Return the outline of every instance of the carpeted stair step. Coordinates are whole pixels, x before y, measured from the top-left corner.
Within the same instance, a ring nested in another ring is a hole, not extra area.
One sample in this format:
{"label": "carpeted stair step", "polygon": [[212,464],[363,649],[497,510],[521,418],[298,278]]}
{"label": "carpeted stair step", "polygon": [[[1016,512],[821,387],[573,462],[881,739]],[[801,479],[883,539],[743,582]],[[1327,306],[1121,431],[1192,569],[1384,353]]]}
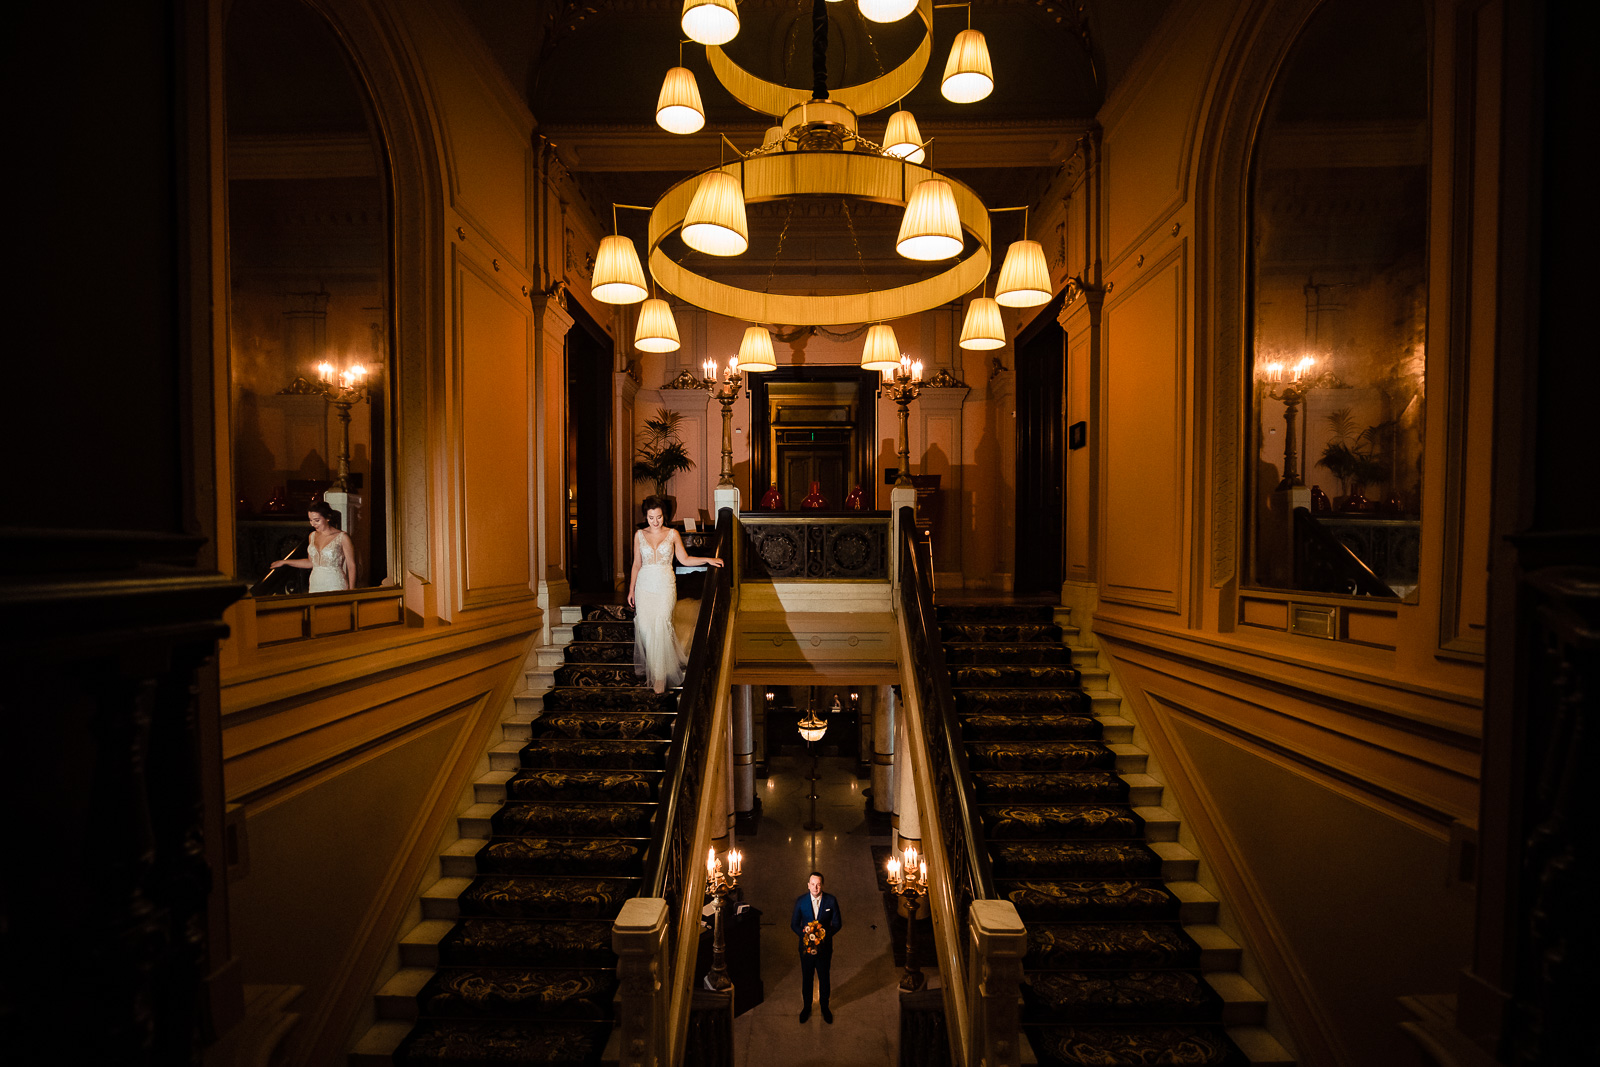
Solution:
{"label": "carpeted stair step", "polygon": [[517,836],[492,839],[477,849],[473,855],[474,873],[489,874],[607,876],[637,876],[642,873],[643,861],[648,842],[646,838],[539,837]]}
{"label": "carpeted stair step", "polygon": [[1080,689],[1068,688],[1055,690],[1034,688],[1018,689],[968,689],[952,691],[957,712],[961,714],[1033,715],[1062,714],[1091,715],[1091,701],[1087,693]]}
{"label": "carpeted stair step", "polygon": [[1069,712],[1040,712],[1029,713],[969,714],[960,718],[962,738],[969,742],[992,741],[1042,741],[1066,739],[1085,740],[1101,740],[1103,726],[1091,716],[1074,714]]}
{"label": "carpeted stair step", "polygon": [[1021,623],[1051,623],[1055,621],[1055,606],[1048,604],[1025,604],[1005,603],[989,604],[975,603],[971,604],[936,604],[936,617],[940,623],[1016,624]]}
{"label": "carpeted stair step", "polygon": [[1037,642],[1061,643],[1064,635],[1062,627],[1052,622],[1000,623],[957,622],[940,622],[940,640],[944,643],[954,642],[997,643]]}
{"label": "carpeted stair step", "polygon": [[661,768],[664,764],[669,741],[665,739],[623,740],[602,739],[576,740],[543,738],[538,744],[528,744],[519,749],[519,766],[526,768],[603,768],[641,770]]}
{"label": "carpeted stair step", "polygon": [[479,875],[456,898],[460,917],[539,918],[605,920],[615,918],[625,900],[637,892],[639,879]]}
{"label": "carpeted stair step", "polygon": [[1165,876],[1163,859],[1151,846],[1141,841],[996,841],[990,843],[995,875],[1002,878],[1031,879],[1060,877],[1071,878],[1156,878]]}
{"label": "carpeted stair step", "polygon": [[656,800],[661,771],[655,770],[523,768],[504,783],[506,800],[524,800],[646,802]]}
{"label": "carpeted stair step", "polygon": [[967,745],[969,764],[973,770],[991,770],[1015,773],[1042,773],[1055,771],[1110,770],[1116,768],[1116,753],[1105,744],[1093,741],[1055,741],[1051,742],[982,742]]}
{"label": "carpeted stair step", "polygon": [[545,739],[607,739],[624,740],[655,739],[664,740],[670,738],[672,715],[658,712],[618,710],[559,710],[548,712],[532,725],[533,738],[530,745]]}
{"label": "carpeted stair step", "polygon": [[410,1002],[414,1013],[431,1019],[489,1017],[500,1019],[581,1020],[606,1021],[617,986],[616,972],[603,969],[559,969],[475,966],[471,967],[446,967],[436,972]]}
{"label": "carpeted stair step", "polygon": [[1190,1065],[1197,1067],[1247,1067],[1248,1062],[1220,1025],[1112,1026],[1046,1026],[1026,1028],[1028,1039],[1040,1064],[1049,1067],[1105,1067],[1112,1065]]}
{"label": "carpeted stair step", "polygon": [[1129,785],[1115,771],[1092,770],[1071,772],[1023,772],[979,771],[972,774],[976,796],[981,803],[1043,801],[1066,801],[1102,804],[1127,802],[1130,794]]}
{"label": "carpeted stair step", "polygon": [[1014,804],[980,805],[979,813],[990,840],[1050,838],[1081,838],[1139,840],[1143,834],[1143,821],[1128,807],[1115,804]]}
{"label": "carpeted stair step", "polygon": [[575,641],[565,647],[565,662],[569,664],[622,664],[631,665],[634,661],[634,644],[631,637],[625,641]]}
{"label": "carpeted stair step", "polygon": [[637,685],[640,677],[633,672],[631,650],[626,664],[567,662],[554,671],[553,680],[555,686],[583,688],[600,687],[624,687]]}
{"label": "carpeted stair step", "polygon": [[400,1067],[478,1067],[482,1065],[527,1064],[589,1064],[598,1062],[612,1028],[609,1022],[561,1022],[545,1020],[422,1020],[395,1051],[393,1062]]}
{"label": "carpeted stair step", "polygon": [[573,635],[572,640],[576,642],[591,642],[595,641],[616,642],[627,642],[631,644],[634,639],[634,623],[630,621],[597,620],[579,622],[572,627]]}
{"label": "carpeted stair step", "polygon": [[1080,687],[1082,678],[1079,669],[1063,664],[967,665],[950,664],[951,685],[953,689],[974,688],[992,689],[997,688],[1022,688],[1067,689]]}
{"label": "carpeted stair step", "polygon": [[1202,948],[1179,924],[1172,922],[1126,922],[1122,923],[1034,923],[1027,926],[1028,947],[1024,963],[1029,970],[1099,971],[1113,968],[1143,970],[1176,968],[1192,970],[1202,968]]}
{"label": "carpeted stair step", "polygon": [[1025,923],[1040,921],[1047,922],[1182,921],[1182,901],[1157,879],[1110,880],[1106,879],[1067,880],[1063,879],[996,879],[996,888],[1002,897],[1012,901]]}
{"label": "carpeted stair step", "polygon": [[502,806],[490,822],[496,835],[574,836],[605,837],[648,837],[656,805],[640,803],[562,802],[534,802],[512,801]]}
{"label": "carpeted stair step", "polygon": [[611,923],[604,921],[545,920],[496,918],[465,918],[453,924],[436,945],[436,964],[463,966],[471,964],[534,967],[542,966],[615,968],[616,958],[611,946]]}
{"label": "carpeted stair step", "polygon": [[945,643],[943,652],[948,666],[970,665],[1070,665],[1072,661],[1072,650],[1063,644],[1036,643],[961,643]]}
{"label": "carpeted stair step", "polygon": [[597,605],[583,605],[580,610],[578,618],[574,620],[574,625],[580,622],[613,621],[632,622],[635,616],[634,609],[624,604],[601,604]]}
{"label": "carpeted stair step", "polygon": [[1195,970],[1157,969],[1140,971],[1112,970],[1054,971],[1031,971],[1023,987],[1026,1018],[1032,1021],[1072,1024],[1160,1024],[1208,1022],[1220,1019],[1225,1023],[1222,998]]}
{"label": "carpeted stair step", "polygon": [[600,710],[654,712],[671,712],[676,706],[675,694],[658,694],[649,688],[639,684],[637,676],[630,676],[626,685],[611,686],[559,687],[551,689],[543,695],[541,710],[546,714],[567,711],[593,711]]}

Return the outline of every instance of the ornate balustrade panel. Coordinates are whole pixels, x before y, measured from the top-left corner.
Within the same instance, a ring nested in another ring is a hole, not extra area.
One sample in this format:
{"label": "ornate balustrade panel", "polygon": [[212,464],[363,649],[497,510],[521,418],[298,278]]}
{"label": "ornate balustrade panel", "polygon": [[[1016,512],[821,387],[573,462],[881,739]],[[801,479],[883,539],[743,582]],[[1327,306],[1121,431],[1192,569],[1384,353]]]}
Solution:
{"label": "ornate balustrade panel", "polygon": [[748,514],[740,517],[746,543],[744,578],[757,580],[846,579],[885,579],[888,575],[889,518],[887,512],[852,512],[834,515]]}

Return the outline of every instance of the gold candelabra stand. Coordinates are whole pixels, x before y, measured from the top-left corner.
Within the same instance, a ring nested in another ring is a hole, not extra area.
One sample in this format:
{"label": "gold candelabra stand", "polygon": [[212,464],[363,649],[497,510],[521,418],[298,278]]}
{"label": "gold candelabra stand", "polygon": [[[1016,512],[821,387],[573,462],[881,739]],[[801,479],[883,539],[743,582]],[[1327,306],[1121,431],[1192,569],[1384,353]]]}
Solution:
{"label": "gold candelabra stand", "polygon": [[739,398],[744,376],[739,370],[737,356],[728,360],[726,371],[719,382],[717,378],[717,365],[714,359],[706,359],[703,364],[704,376],[698,384],[710,391],[711,396],[721,405],[722,427],[721,469],[717,489],[733,487],[733,475],[731,429],[732,404]]}
{"label": "gold candelabra stand", "polygon": [[330,490],[347,494],[350,490],[350,464],[349,449],[351,408],[360,403],[371,403],[371,394],[367,381],[367,367],[361,363],[354,364],[342,371],[336,372],[331,363],[325,362],[318,365],[318,380],[311,384],[314,390],[321,393],[335,409],[341,424],[341,442],[337,462],[336,475]]}
{"label": "gold candelabra stand", "polygon": [[908,846],[903,853],[903,859],[891,857],[887,862],[887,874],[890,887],[901,897],[907,920],[905,971],[898,986],[902,991],[914,992],[922,988],[926,980],[915,957],[915,928],[917,912],[920,900],[927,895],[928,877],[926,859],[920,857],[915,846]]}
{"label": "gold candelabra stand", "polygon": [[1275,361],[1265,364],[1263,378],[1266,396],[1284,403],[1286,430],[1283,476],[1277,488],[1278,492],[1304,487],[1299,446],[1299,423],[1300,409],[1312,384],[1307,377],[1315,362],[1312,357],[1306,356],[1287,367],[1281,362]]}
{"label": "gold candelabra stand", "polygon": [[724,873],[722,860],[718,858],[714,848],[708,850],[707,867],[707,893],[713,897],[713,949],[712,964],[704,981],[707,989],[718,992],[731,991],[734,984],[727,974],[723,913],[727,896],[738,884],[738,879],[742,871],[742,853],[737,849],[727,851],[727,869]]}
{"label": "gold candelabra stand", "polygon": [[899,470],[895,486],[912,486],[913,482],[909,470],[910,463],[909,442],[909,404],[920,395],[923,363],[919,360],[915,361],[903,354],[897,367],[884,370],[880,394],[898,405],[899,437],[898,457]]}

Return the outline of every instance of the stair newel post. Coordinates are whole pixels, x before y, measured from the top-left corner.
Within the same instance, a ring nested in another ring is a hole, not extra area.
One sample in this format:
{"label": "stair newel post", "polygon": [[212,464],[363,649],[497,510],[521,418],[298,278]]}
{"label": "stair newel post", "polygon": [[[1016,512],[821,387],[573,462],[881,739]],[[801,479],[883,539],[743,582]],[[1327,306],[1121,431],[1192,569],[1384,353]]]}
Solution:
{"label": "stair newel post", "polygon": [[612,929],[612,945],[618,957],[619,1003],[618,1015],[621,1040],[620,1064],[624,1067],[664,1067],[667,1061],[666,1028],[671,995],[665,981],[668,970],[667,948],[668,906],[664,899],[639,897],[625,901]]}
{"label": "stair newel post", "polygon": [[985,1067],[1016,1067],[1020,1062],[1020,1007],[1023,960],[1027,947],[1026,929],[1013,903],[1006,900],[980,899],[972,902],[969,909],[970,944],[968,977],[966,985],[970,1019],[968,1063]]}

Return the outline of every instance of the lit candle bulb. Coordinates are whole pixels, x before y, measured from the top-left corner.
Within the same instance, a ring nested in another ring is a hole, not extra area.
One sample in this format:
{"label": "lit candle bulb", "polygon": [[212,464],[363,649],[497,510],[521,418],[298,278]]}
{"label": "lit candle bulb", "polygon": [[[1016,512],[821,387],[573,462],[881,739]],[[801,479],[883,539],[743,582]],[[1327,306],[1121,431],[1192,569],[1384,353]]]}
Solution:
{"label": "lit candle bulb", "polygon": [[887,368],[887,367],[882,370],[882,376],[885,383],[893,382],[893,372],[892,368]]}
{"label": "lit candle bulb", "polygon": [[714,848],[708,850],[708,855],[706,865],[708,876],[715,873],[716,866],[715,853]]}
{"label": "lit candle bulb", "polygon": [[707,358],[702,362],[703,377],[707,379],[715,379],[716,365],[714,360]]}
{"label": "lit candle bulb", "polygon": [[912,362],[912,374],[914,382],[922,380],[923,362],[918,360]]}
{"label": "lit candle bulb", "polygon": [[738,850],[732,850],[729,854],[729,872],[731,876],[737,878],[742,872],[742,853]]}
{"label": "lit candle bulb", "polygon": [[1294,376],[1296,383],[1306,376],[1315,361],[1312,357],[1307,356],[1301,358],[1297,363],[1295,367]]}
{"label": "lit candle bulb", "polygon": [[919,863],[919,880],[921,884],[926,885],[927,883],[927,865],[925,859]]}
{"label": "lit candle bulb", "polygon": [[367,368],[363,363],[358,363],[353,366],[352,371],[355,377],[358,381],[364,378],[367,373]]}
{"label": "lit candle bulb", "polygon": [[905,860],[905,867],[909,870],[916,867],[918,860],[918,854],[917,849],[913,846],[909,846],[904,850]]}
{"label": "lit candle bulb", "polygon": [[319,377],[321,381],[328,383],[332,383],[334,375],[334,371],[332,365],[326,362],[322,362],[318,366]]}
{"label": "lit candle bulb", "polygon": [[887,862],[888,875],[888,879],[891,885],[899,886],[900,877],[900,861],[894,858],[890,858]]}
{"label": "lit candle bulb", "polygon": [[727,365],[729,378],[737,373],[739,365],[737,355],[729,358]]}

